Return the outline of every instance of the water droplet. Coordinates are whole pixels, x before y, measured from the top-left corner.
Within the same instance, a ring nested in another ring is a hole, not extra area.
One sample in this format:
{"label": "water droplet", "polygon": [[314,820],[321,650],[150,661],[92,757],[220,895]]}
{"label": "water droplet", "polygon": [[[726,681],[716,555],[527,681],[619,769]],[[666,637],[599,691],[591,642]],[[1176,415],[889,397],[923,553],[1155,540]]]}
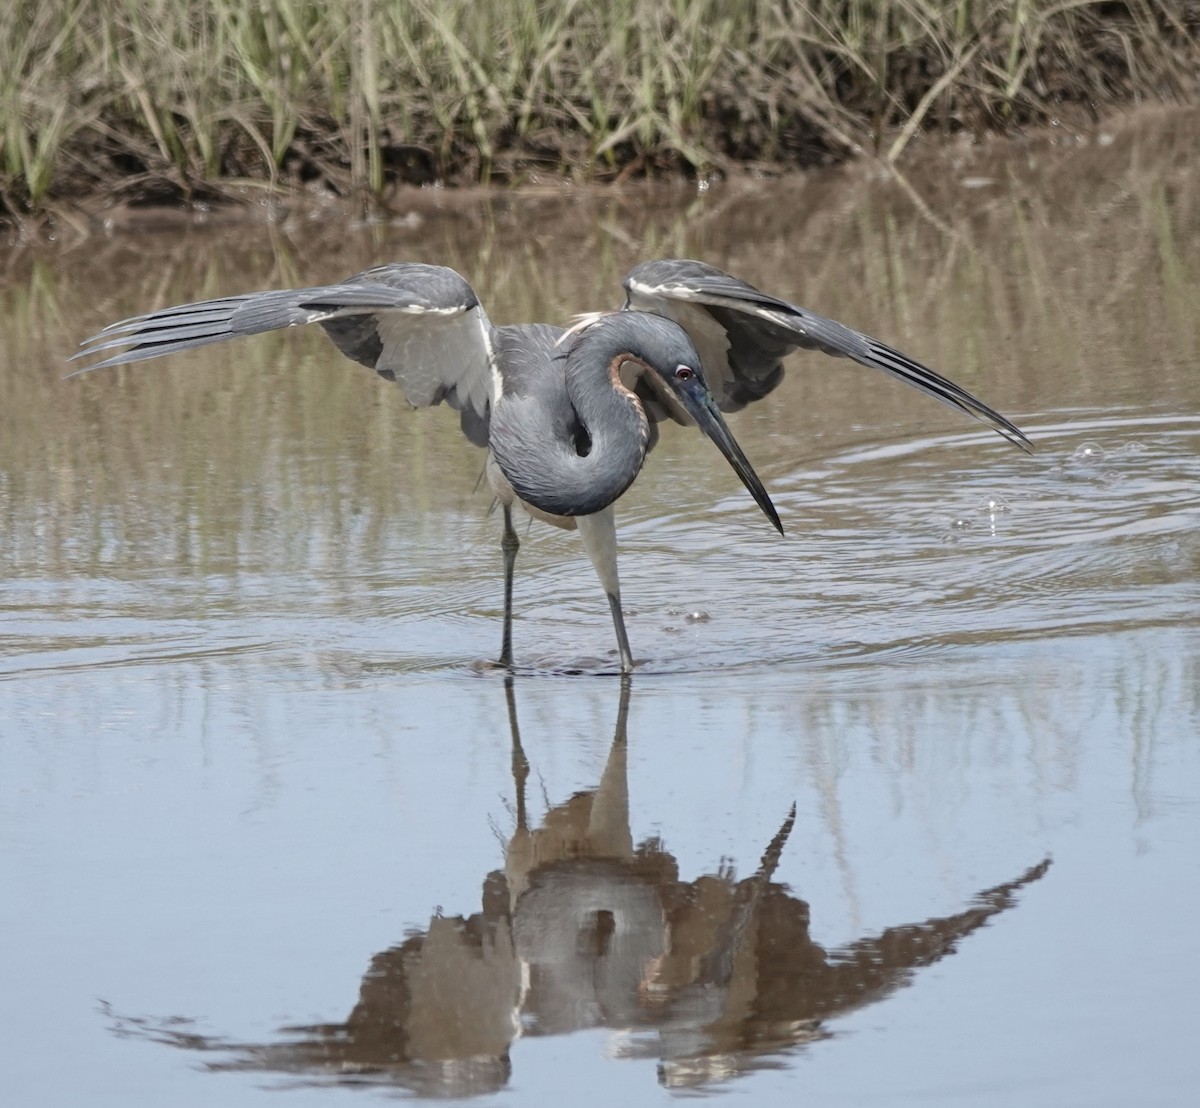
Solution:
{"label": "water droplet", "polygon": [[952,530],[961,531],[971,529],[974,525],[972,520],[961,517],[954,519],[951,525]]}
{"label": "water droplet", "polygon": [[1076,448],[1072,455],[1073,460],[1090,464],[1099,463],[1105,456],[1105,450],[1098,442],[1088,441]]}
{"label": "water droplet", "polygon": [[993,517],[1010,512],[1011,508],[1007,501],[1001,497],[996,495],[991,495],[986,497],[976,508],[979,513]]}
{"label": "water droplet", "polygon": [[685,618],[688,623],[706,623],[710,621],[711,617],[706,611],[700,610],[695,610],[688,613]]}

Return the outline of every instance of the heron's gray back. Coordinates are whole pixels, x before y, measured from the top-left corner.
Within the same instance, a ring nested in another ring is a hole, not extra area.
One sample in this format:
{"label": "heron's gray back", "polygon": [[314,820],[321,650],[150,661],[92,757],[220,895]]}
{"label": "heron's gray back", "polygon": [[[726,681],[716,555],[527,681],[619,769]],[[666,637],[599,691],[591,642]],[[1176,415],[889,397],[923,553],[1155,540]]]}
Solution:
{"label": "heron's gray back", "polygon": [[518,324],[492,328],[492,344],[502,383],[503,396],[501,403],[507,400],[522,400],[521,408],[535,414],[542,436],[554,441],[576,444],[582,431],[577,414],[572,405],[566,383],[566,346],[556,345],[564,333],[562,328],[545,324]]}

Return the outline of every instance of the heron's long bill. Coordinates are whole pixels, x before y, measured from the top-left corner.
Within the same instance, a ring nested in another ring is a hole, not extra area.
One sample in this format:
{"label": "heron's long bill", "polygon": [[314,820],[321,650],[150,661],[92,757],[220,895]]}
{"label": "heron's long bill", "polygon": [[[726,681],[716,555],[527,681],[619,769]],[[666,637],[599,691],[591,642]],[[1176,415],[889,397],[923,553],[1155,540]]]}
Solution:
{"label": "heron's long bill", "polygon": [[760,508],[780,534],[784,533],[778,514],[763,485],[726,425],[720,412],[709,397],[693,405],[688,405],[701,430],[715,443]]}

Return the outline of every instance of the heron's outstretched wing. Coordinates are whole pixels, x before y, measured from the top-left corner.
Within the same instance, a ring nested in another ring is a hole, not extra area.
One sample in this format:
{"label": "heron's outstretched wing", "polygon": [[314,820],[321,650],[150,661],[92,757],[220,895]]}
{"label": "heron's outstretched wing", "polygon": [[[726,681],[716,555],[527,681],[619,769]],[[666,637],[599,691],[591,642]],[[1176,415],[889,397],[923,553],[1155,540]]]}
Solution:
{"label": "heron's outstretched wing", "polygon": [[462,412],[463,430],[472,441],[486,446],[488,417],[500,387],[492,348],[491,325],[470,285],[453,269],[423,264],[392,264],[373,268],[334,285],[231,296],[163,309],[115,323],[85,341],[75,359],[109,354],[80,372],[136,362],[242,336],[318,322],[343,354],[399,384],[409,402],[418,408],[446,402]]}
{"label": "heron's outstretched wing", "polygon": [[656,313],[672,319],[688,331],[701,356],[707,381],[721,409],[732,412],[770,393],[783,379],[782,359],[797,348],[816,349],[833,356],[848,357],[861,364],[893,375],[940,401],[992,426],[1000,435],[1028,451],[1028,439],[1012,422],[948,379],[876,339],[800,307],[768,295],[710,265],[691,260],[667,259],[639,264],[625,277],[626,308]]}

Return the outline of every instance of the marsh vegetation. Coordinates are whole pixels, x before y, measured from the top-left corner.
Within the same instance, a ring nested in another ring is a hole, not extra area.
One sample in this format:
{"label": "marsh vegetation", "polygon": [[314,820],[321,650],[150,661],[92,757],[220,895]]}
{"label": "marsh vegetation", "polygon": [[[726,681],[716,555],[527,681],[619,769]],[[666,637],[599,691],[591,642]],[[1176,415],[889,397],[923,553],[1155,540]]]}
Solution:
{"label": "marsh vegetation", "polygon": [[634,175],[709,174],[745,167],[771,170],[837,160],[864,149],[895,161],[919,133],[987,132],[1092,118],[1123,104],[1191,98],[1200,72],[1200,4],[1155,0],[619,0],[598,4],[577,0],[273,0],[248,5],[227,0],[21,0],[0,13],[0,207],[12,219],[64,200],[96,195],[134,203],[203,200],[258,184],[370,199],[397,183],[518,182],[547,177],[600,181]]}

